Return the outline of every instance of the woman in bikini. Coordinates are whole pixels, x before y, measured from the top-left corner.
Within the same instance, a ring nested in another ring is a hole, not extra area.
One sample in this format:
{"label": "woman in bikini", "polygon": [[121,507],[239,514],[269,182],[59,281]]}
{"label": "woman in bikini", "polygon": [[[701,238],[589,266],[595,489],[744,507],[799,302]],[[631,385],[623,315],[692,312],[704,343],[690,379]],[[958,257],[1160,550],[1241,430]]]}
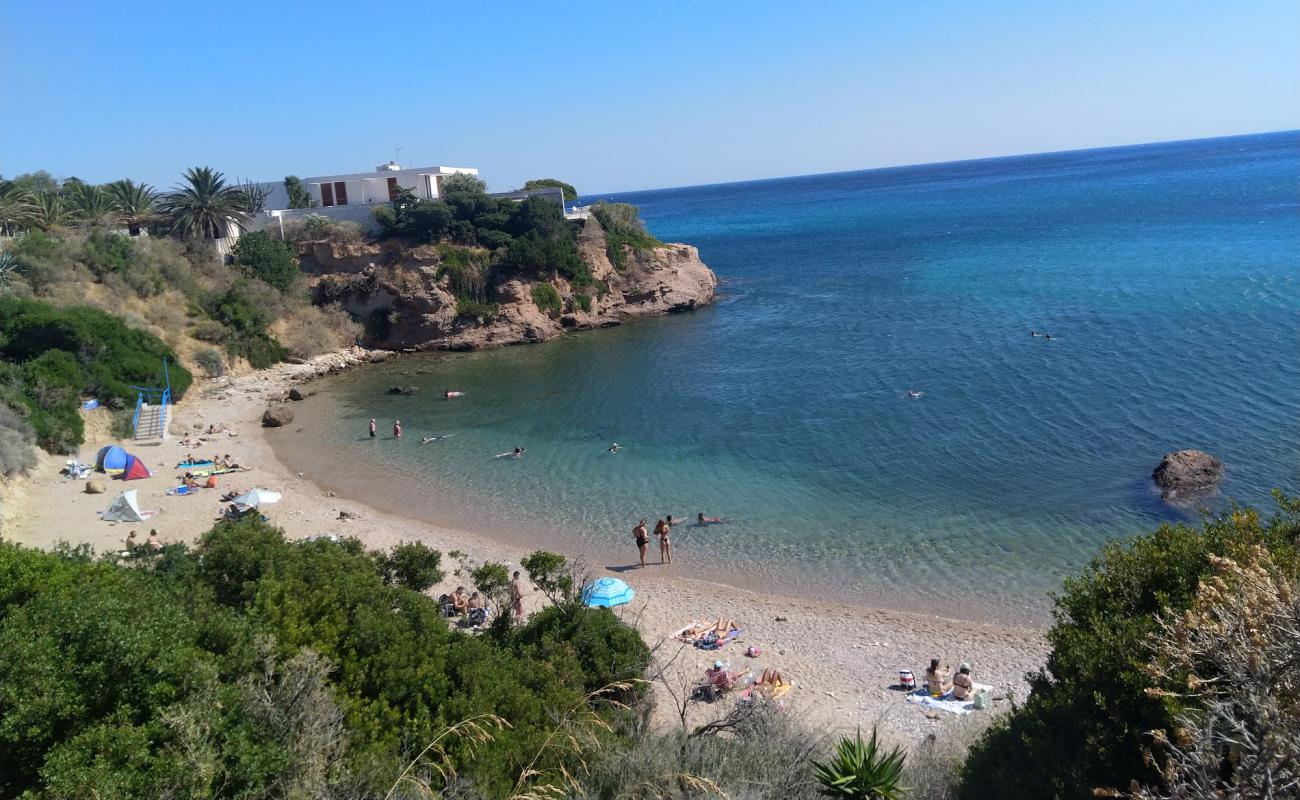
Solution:
{"label": "woman in bikini", "polygon": [[643,518],[633,529],[635,540],[639,551],[640,563],[641,568],[645,567],[646,548],[648,541],[646,526],[646,522]]}
{"label": "woman in bikini", "polygon": [[660,518],[657,523],[653,533],[660,539],[660,548],[661,564],[667,563],[671,564],[671,555],[670,528],[664,519]]}

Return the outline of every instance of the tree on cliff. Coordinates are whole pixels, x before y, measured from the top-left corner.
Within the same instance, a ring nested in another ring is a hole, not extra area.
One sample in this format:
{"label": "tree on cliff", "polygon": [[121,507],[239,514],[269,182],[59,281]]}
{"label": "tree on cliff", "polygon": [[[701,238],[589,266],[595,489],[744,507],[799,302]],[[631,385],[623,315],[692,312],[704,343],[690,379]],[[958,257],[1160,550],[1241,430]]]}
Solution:
{"label": "tree on cliff", "polygon": [[540,179],[533,179],[526,182],[522,188],[524,190],[533,190],[551,188],[559,188],[563,190],[564,201],[570,201],[577,200],[578,196],[576,189],[572,184],[553,178],[544,178]]}

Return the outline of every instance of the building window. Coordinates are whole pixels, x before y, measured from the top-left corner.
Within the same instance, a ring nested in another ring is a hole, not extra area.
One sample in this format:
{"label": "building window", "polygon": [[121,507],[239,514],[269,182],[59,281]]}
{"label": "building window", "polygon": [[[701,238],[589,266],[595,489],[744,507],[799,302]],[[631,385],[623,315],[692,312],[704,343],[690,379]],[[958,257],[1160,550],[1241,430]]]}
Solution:
{"label": "building window", "polygon": [[396,177],[388,177],[387,181],[388,197],[390,201],[396,201],[398,198],[398,185]]}
{"label": "building window", "polygon": [[327,207],[338,205],[339,206],[348,205],[347,191],[345,182],[339,181],[337,182],[320,184],[321,196],[321,205]]}

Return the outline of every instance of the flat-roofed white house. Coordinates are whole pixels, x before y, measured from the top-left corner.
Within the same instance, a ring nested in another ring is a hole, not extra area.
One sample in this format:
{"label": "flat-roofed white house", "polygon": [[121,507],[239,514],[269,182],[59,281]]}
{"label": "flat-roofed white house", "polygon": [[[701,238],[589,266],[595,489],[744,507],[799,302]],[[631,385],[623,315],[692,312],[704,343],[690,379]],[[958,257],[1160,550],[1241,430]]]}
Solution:
{"label": "flat-roofed white house", "polygon": [[441,195],[442,183],[446,177],[457,174],[477,176],[478,170],[473,168],[440,166],[402,169],[395,161],[377,167],[374,172],[305,177],[302,181],[316,203],[321,208],[395,201],[399,189],[409,189],[418,199],[438,199]]}

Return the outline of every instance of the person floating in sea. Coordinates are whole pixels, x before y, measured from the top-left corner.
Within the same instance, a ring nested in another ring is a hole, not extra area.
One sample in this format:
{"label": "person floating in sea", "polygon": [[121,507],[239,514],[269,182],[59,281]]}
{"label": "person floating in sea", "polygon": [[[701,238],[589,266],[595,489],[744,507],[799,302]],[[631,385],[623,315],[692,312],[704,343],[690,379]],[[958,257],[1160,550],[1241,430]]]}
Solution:
{"label": "person floating in sea", "polygon": [[623,448],[616,442],[612,442],[608,449],[608,453],[616,453],[618,452]]}
{"label": "person floating in sea", "polygon": [[636,544],[638,548],[641,568],[645,567],[646,548],[648,543],[648,537],[646,527],[646,520],[642,519],[633,529]]}
{"label": "person floating in sea", "polygon": [[1050,334],[1046,333],[1042,335],[1046,340],[1050,340],[1053,338]]}
{"label": "person floating in sea", "polygon": [[654,532],[660,541],[660,550],[661,564],[671,564],[671,556],[670,527],[664,519],[658,519]]}
{"label": "person floating in sea", "polygon": [[377,434],[377,423],[376,419],[372,418],[369,422],[368,430],[370,439],[376,438]]}
{"label": "person floating in sea", "polygon": [[919,399],[924,396],[924,392],[917,391],[913,390],[909,390],[907,393],[908,398],[913,399]]}
{"label": "person floating in sea", "polygon": [[697,516],[697,525],[701,526],[717,524],[721,524],[725,522],[725,519],[720,517],[706,517],[703,512],[699,512]]}
{"label": "person floating in sea", "polygon": [[464,396],[464,392],[460,391],[450,390],[444,390],[444,397],[448,399],[460,397]]}
{"label": "person floating in sea", "polygon": [[401,425],[400,420],[395,420],[393,427],[393,433],[394,437],[400,439],[402,436],[402,429]]}
{"label": "person floating in sea", "polygon": [[1035,330],[1031,330],[1031,337],[1038,337],[1039,333]]}

